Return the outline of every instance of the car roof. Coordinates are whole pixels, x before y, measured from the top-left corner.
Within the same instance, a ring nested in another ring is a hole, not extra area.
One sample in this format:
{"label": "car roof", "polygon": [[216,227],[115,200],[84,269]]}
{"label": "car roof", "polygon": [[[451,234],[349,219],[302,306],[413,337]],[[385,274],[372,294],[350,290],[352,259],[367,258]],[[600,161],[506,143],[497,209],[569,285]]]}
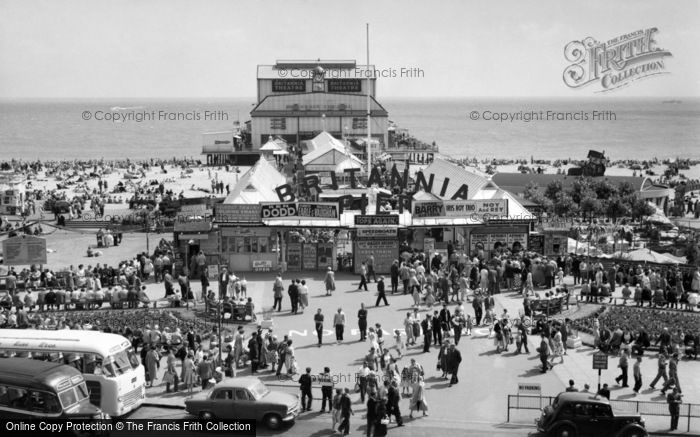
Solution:
{"label": "car roof", "polygon": [[234,378],[228,378],[223,380],[215,386],[216,389],[227,388],[249,388],[261,382],[260,378],[254,377],[238,377]]}
{"label": "car roof", "polygon": [[609,404],[609,400],[601,396],[597,396],[593,393],[579,392],[563,392],[558,395],[559,401],[572,402],[588,402],[604,404]]}

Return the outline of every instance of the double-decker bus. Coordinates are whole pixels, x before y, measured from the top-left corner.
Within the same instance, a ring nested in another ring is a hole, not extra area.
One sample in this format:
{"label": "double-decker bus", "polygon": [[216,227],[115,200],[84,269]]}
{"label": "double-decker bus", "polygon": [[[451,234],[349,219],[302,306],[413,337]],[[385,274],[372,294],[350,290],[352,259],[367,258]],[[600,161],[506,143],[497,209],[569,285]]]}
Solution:
{"label": "double-decker bus", "polygon": [[25,330],[3,329],[0,333],[0,356],[7,358],[15,357],[46,361],[73,366],[83,374],[90,396],[90,402],[112,417],[120,417],[139,407],[145,400],[145,372],[129,341],[120,335],[92,331],[72,330]]}

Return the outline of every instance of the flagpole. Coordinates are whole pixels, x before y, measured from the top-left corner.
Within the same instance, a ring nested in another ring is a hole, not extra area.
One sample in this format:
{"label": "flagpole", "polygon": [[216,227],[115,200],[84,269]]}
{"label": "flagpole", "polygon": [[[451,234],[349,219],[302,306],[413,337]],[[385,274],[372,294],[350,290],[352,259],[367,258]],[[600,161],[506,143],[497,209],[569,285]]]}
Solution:
{"label": "flagpole", "polygon": [[[367,177],[369,178],[371,171],[372,166],[371,141],[371,120],[370,116],[371,112],[371,85],[370,74],[367,74],[367,121]],[[369,45],[369,23],[366,23],[366,47],[367,69],[369,70],[370,66]],[[374,73],[372,69],[372,76]]]}

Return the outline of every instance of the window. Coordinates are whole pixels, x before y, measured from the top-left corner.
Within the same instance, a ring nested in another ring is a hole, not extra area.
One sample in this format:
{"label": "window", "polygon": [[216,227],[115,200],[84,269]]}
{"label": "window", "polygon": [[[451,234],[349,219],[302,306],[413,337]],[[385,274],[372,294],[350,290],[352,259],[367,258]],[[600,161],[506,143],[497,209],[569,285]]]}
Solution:
{"label": "window", "polygon": [[64,409],[68,407],[77,403],[78,399],[74,388],[70,388],[60,393],[59,394],[60,399]]}
{"label": "window", "polygon": [[236,237],[235,242],[236,240],[236,247],[235,252],[238,253],[243,253],[244,251],[244,238],[242,237]]}
{"label": "window", "polygon": [[218,391],[215,397],[215,399],[233,399],[233,391],[231,390],[221,390],[219,391]]}
{"label": "window", "polygon": [[610,405],[600,404],[596,405],[594,405],[594,415],[597,417],[612,417],[612,411]]}
{"label": "window", "polygon": [[221,240],[221,252],[226,253],[224,252],[228,252],[228,237],[222,237]]}
{"label": "window", "polygon": [[28,401],[28,391],[23,389],[17,388],[8,388],[8,394],[9,406],[13,408],[22,409],[26,409]]}
{"label": "window", "polygon": [[259,253],[268,253],[269,251],[269,238],[267,237],[259,237],[258,242]]}
{"label": "window", "polygon": [[257,253],[258,251],[258,238],[254,237],[251,237],[251,252],[253,253]]}
{"label": "window", "polygon": [[4,386],[0,386],[0,406],[9,406],[10,404],[9,393],[7,387]]}
{"label": "window", "polygon": [[243,250],[243,252],[248,253],[252,252],[251,251],[251,237],[244,237]]}
{"label": "window", "polygon": [[243,389],[236,389],[235,392],[236,396],[236,400],[249,400],[249,398],[247,390]]}
{"label": "window", "polygon": [[582,403],[576,403],[574,407],[575,414],[578,416],[592,416],[591,405]]}

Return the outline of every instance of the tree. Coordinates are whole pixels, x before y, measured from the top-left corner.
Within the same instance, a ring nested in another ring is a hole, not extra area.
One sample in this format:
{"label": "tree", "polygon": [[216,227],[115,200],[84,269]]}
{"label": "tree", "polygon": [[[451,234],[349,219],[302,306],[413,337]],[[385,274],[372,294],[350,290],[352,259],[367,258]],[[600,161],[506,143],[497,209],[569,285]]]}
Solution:
{"label": "tree", "polygon": [[645,200],[642,199],[637,195],[632,196],[634,197],[628,198],[630,213],[633,219],[638,219],[640,220],[651,215],[655,213],[655,208],[648,204]]}
{"label": "tree", "polygon": [[558,198],[564,191],[563,185],[560,180],[553,180],[546,187],[544,192],[544,196],[551,200],[551,201],[556,202]]}
{"label": "tree", "polygon": [[615,221],[619,218],[627,216],[630,214],[630,209],[628,205],[619,195],[615,195],[614,197],[607,200],[605,208],[605,213]]}

